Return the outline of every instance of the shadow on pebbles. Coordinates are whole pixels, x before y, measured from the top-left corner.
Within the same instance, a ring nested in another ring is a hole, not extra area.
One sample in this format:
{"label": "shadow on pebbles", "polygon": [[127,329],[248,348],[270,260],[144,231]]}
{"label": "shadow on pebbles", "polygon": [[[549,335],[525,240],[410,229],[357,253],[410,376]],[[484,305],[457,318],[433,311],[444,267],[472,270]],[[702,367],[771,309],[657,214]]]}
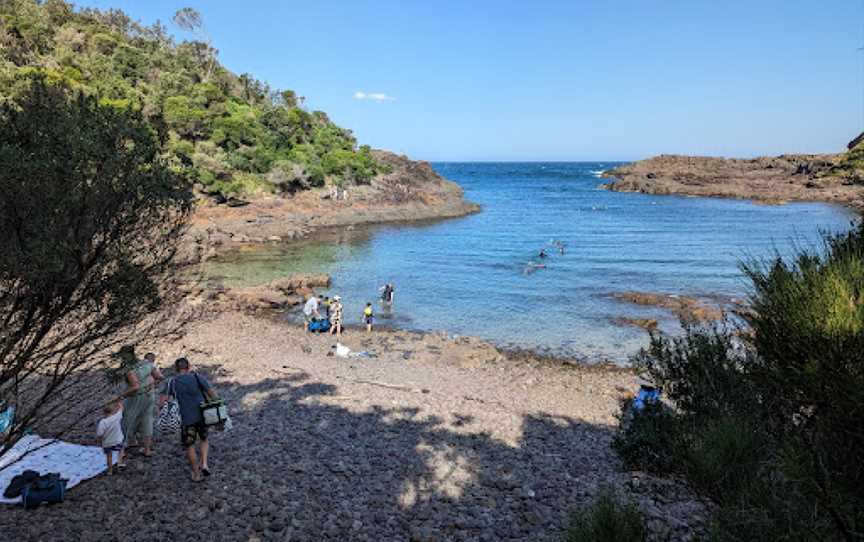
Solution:
{"label": "shadow on pebbles", "polygon": [[238,314],[223,314],[194,326],[180,342],[154,346],[163,367],[182,353],[211,378],[231,409],[234,430],[211,437],[213,476],[200,483],[191,482],[177,437],[158,437],[153,458],[134,457],[121,475],[99,477],[70,490],[64,503],[28,512],[14,506],[0,510],[0,531],[4,540],[244,540],[472,541],[491,540],[559,540],[573,508],[591,501],[604,485],[633,498],[646,513],[655,539],[689,540],[701,532],[705,509],[677,484],[623,471],[610,448],[619,396],[638,387],[630,372],[510,360],[478,341],[404,332],[346,333],[342,341],[352,349],[373,351],[379,357],[342,359],[331,355],[332,337],[307,335],[283,324]]}

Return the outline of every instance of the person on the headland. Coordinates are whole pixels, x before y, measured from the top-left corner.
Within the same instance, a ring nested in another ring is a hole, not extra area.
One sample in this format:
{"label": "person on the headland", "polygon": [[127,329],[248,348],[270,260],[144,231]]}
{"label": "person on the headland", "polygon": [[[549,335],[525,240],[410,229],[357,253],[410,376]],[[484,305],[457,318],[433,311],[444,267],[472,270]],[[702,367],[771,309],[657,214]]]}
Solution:
{"label": "person on the headland", "polygon": [[385,305],[392,305],[394,300],[395,292],[394,287],[392,283],[388,283],[379,289],[382,293],[381,297],[382,301]]}
{"label": "person on the headland", "polygon": [[314,319],[320,318],[319,307],[319,296],[312,294],[306,302],[303,309],[304,319],[304,328],[306,332],[310,332],[310,325]]}
{"label": "person on the headland", "polygon": [[155,354],[147,353],[142,361],[137,361],[133,346],[123,346],[118,355],[126,366],[130,367],[126,373],[127,389],[119,396],[125,399],[123,407],[123,432],[127,440],[120,463],[122,464],[132,439],[138,438],[142,447],[142,452],[145,457],[152,457],[152,442],[156,396],[155,392],[157,383],[162,380],[163,376],[155,364]]}
{"label": "person on the headland", "polygon": [[330,334],[336,334],[337,336],[341,336],[342,330],[343,308],[340,296],[335,295],[331,304],[330,330]]}
{"label": "person on the headland", "polygon": [[125,466],[122,461],[125,439],[122,427],[123,408],[122,403],[119,399],[115,399],[103,406],[103,414],[106,416],[100,420],[97,425],[96,435],[100,440],[100,444],[106,457],[107,469],[107,474],[112,476],[114,463],[113,458],[115,451],[118,455],[118,467]]}
{"label": "person on the headland", "polygon": [[371,302],[367,302],[366,306],[363,311],[363,321],[366,326],[367,332],[371,332],[373,327],[374,321],[374,314],[372,304]]}
{"label": "person on the headland", "polygon": [[[168,384],[164,385],[161,392],[160,405],[164,404],[173,395],[179,406],[181,421],[180,439],[190,466],[192,480],[196,482],[201,481],[203,476],[210,476],[211,472],[208,465],[209,450],[208,437],[208,429],[204,422],[200,406],[206,399],[215,400],[217,395],[206,378],[190,370],[190,361],[185,358],[178,358],[174,363],[177,374],[170,382],[170,390]],[[196,448],[196,441],[200,449],[200,461]]]}

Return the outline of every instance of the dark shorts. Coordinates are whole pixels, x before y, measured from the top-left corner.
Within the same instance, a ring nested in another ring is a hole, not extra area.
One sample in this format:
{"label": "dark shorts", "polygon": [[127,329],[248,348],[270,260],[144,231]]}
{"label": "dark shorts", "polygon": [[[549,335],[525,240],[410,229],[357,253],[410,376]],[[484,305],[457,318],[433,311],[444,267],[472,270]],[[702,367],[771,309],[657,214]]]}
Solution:
{"label": "dark shorts", "polygon": [[125,447],[121,444],[117,445],[108,447],[103,447],[103,451],[107,454],[114,452],[122,452],[124,448]]}
{"label": "dark shorts", "polygon": [[195,446],[196,440],[206,441],[208,436],[208,428],[202,423],[186,426],[182,426],[180,433],[182,446],[187,447]]}
{"label": "dark shorts", "polygon": [[374,324],[374,316],[365,316],[364,319],[364,323],[368,325]]}

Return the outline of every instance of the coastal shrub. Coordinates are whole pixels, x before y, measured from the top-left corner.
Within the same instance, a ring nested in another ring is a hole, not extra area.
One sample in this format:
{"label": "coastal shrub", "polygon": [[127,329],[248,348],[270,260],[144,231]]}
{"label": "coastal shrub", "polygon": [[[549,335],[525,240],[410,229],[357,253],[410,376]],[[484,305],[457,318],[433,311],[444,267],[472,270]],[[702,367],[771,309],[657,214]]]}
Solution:
{"label": "coastal shrub", "polygon": [[765,457],[765,434],[747,418],[727,416],[698,425],[689,420],[690,426],[685,429],[687,446],[683,447],[680,456],[680,471],[700,493],[709,497],[715,502],[722,505],[728,502],[734,505],[738,497],[746,487],[749,481],[760,475],[760,470]]}
{"label": "coastal shrub", "polygon": [[647,408],[622,426],[614,444],[627,467],[683,475],[694,490],[718,504],[713,538],[720,540],[780,539],[793,540],[856,540],[864,536],[864,363],[864,225],[859,224],[846,233],[825,236],[822,250],[800,249],[792,259],[775,258],[745,263],[741,268],[752,283],[750,310],[743,315],[745,325],[686,329],[681,337],[652,336],[650,345],[633,360],[645,378],[662,389],[672,408]]}
{"label": "coastal shrub", "polygon": [[845,535],[864,532],[864,409],[864,246],[864,222],[844,234],[826,235],[823,250],[801,250],[791,262],[778,258],[765,262],[751,262],[743,267],[754,286],[752,301],[753,313],[747,319],[753,330],[752,346],[758,353],[751,370],[752,380],[761,392],[765,407],[763,421],[778,441],[777,468],[789,479],[801,481],[799,489],[831,517],[838,532]]}
{"label": "coastal shrub", "polygon": [[623,502],[609,490],[604,490],[592,504],[574,513],[565,538],[566,542],[642,542],[647,540],[647,531],[642,514],[632,502]]}
{"label": "coastal shrub", "polygon": [[671,337],[652,332],[648,348],[640,352],[633,360],[634,367],[657,387],[661,388],[664,394],[675,406],[677,410],[696,423],[702,423],[728,415],[734,415],[753,408],[756,392],[747,372],[751,364],[752,352],[740,339],[740,329],[726,322],[710,326],[683,325],[684,332],[681,336]]}
{"label": "coastal shrub", "polygon": [[173,171],[163,156],[160,142],[138,111],[104,105],[98,98],[64,87],[57,87],[36,74],[15,103],[0,103],[0,243],[0,385],[0,402],[16,405],[16,415],[7,439],[0,443],[0,456],[30,429],[48,437],[80,421],[101,390],[91,375],[105,362],[104,353],[137,332],[145,337],[154,327],[142,325],[152,313],[178,299],[175,258],[191,208],[191,195],[187,183]]}
{"label": "coastal shrub", "polygon": [[[622,429],[613,439],[613,448],[621,458],[625,467],[630,470],[643,470],[659,474],[673,473],[676,469],[680,453],[678,449],[683,445],[680,441],[681,431],[676,427],[680,422],[679,418],[666,406],[660,403],[647,403],[643,409],[626,417],[626,422],[622,424]],[[624,408],[629,409],[629,403]]]}

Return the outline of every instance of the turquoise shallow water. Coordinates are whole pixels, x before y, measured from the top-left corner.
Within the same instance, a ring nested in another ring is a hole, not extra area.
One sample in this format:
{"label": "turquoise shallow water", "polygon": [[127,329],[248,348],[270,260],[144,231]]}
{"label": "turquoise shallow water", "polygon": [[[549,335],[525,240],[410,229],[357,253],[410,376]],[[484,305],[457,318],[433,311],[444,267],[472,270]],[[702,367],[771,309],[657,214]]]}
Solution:
{"label": "turquoise shallow water", "polygon": [[[738,269],[738,262],[750,256],[789,252],[792,244],[817,244],[820,230],[846,230],[855,216],[841,207],[815,203],[766,206],[745,201],[618,193],[598,189],[597,172],[612,167],[613,163],[437,163],[436,171],[464,186],[467,198],[482,205],[483,212],[468,217],[418,225],[393,225],[339,232],[314,242],[291,246],[273,246],[233,254],[208,264],[207,275],[230,284],[257,284],[293,272],[328,272],[334,277],[331,292],[344,297],[348,323],[359,323],[364,302],[377,300],[377,288],[387,281],[396,285],[396,304],[390,315],[377,308],[379,322],[423,330],[439,330],[479,336],[509,347],[525,347],[594,360],[624,361],[646,343],[647,335],[639,329],[614,325],[611,321],[619,316],[659,318],[664,329],[675,330],[675,323],[666,312],[611,300],[609,293],[629,290],[692,295],[746,296],[747,286]],[[544,246],[548,252],[547,267],[526,275],[525,266]],[[567,243],[563,256],[550,243],[554,239]]]}

